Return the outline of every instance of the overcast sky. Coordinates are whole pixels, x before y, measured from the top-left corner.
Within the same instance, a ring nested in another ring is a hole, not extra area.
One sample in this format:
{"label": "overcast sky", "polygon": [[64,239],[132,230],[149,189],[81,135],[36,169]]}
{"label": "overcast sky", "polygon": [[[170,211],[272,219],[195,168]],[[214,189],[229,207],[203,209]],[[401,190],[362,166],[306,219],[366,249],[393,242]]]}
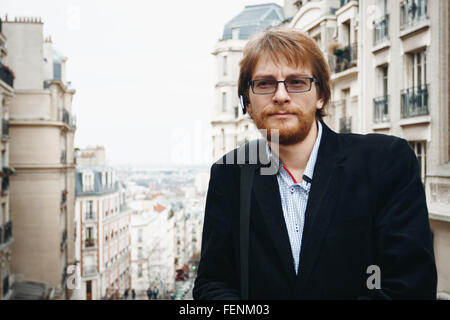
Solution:
{"label": "overcast sky", "polygon": [[282,6],[284,1],[231,0],[155,1],[133,0],[122,1],[100,0],[0,0],[0,12],[2,19],[7,13],[10,19],[15,16],[41,17],[44,23],[44,36],[52,35],[53,46],[67,58],[67,80],[72,82],[72,87],[76,89],[72,109],[77,118],[77,129],[75,137],[75,146],[80,148],[104,144],[110,165],[125,164],[171,166],[185,164],[211,164],[211,133],[210,128],[211,112],[214,102],[215,60],[211,52],[223,32],[224,25],[248,5],[273,2]]}

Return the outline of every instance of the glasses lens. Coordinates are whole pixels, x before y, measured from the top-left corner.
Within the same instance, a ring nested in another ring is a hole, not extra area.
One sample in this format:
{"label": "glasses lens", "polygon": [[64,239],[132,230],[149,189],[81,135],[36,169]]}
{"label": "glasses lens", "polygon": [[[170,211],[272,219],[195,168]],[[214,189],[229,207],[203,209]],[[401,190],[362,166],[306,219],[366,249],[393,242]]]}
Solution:
{"label": "glasses lens", "polygon": [[288,92],[301,92],[310,91],[311,81],[309,78],[292,78],[286,80],[286,84]]}
{"label": "glasses lens", "polygon": [[276,88],[277,82],[272,80],[254,80],[254,84],[253,87],[254,93],[272,93],[276,91]]}

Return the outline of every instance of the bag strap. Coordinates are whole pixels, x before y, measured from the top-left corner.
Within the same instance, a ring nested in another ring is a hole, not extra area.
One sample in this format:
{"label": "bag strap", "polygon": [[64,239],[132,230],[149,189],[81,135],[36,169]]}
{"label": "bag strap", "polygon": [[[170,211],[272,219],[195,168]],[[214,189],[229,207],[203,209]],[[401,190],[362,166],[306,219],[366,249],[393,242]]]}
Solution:
{"label": "bag strap", "polygon": [[[241,299],[244,300],[249,300],[249,275],[248,277],[249,269],[249,235],[250,215],[251,193],[253,185],[253,180],[255,171],[259,165],[256,164],[243,163],[245,164],[239,164],[240,168],[240,277]],[[248,154],[249,150],[257,150],[249,148],[249,145],[255,146],[259,140],[253,140],[240,147],[238,153],[245,152]],[[244,159],[249,159],[248,156]]]}

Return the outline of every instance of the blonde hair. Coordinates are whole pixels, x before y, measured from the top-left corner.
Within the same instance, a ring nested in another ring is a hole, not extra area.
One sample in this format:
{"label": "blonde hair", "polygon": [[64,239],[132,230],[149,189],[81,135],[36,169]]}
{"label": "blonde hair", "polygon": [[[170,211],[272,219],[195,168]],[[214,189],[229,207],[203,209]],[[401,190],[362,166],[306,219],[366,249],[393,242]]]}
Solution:
{"label": "blonde hair", "polygon": [[311,68],[312,76],[318,80],[318,99],[323,99],[323,108],[316,110],[316,116],[319,120],[326,115],[325,108],[329,101],[331,96],[330,81],[330,70],[322,52],[314,40],[310,37],[302,32],[296,30],[278,29],[270,29],[256,35],[250,39],[244,49],[243,57],[240,63],[240,72],[238,86],[238,96],[242,95],[245,103],[249,103],[249,90],[253,72],[261,56],[268,55],[275,63],[279,63],[282,56],[290,65],[301,66],[307,66]]}

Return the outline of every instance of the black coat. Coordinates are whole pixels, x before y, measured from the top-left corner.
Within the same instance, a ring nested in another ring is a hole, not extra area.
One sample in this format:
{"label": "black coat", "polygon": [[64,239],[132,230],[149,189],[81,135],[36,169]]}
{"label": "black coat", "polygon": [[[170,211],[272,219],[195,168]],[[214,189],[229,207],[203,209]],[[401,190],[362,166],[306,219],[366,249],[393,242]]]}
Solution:
{"label": "black coat", "polygon": [[[251,201],[249,245],[249,299],[355,299],[376,298],[409,299],[436,299],[437,275],[425,196],[416,156],[405,140],[396,137],[378,134],[336,134],[322,122],[323,131],[305,216],[305,221],[298,276],[295,272],[288,234],[284,220],[276,175],[259,175],[259,169],[255,173]],[[201,258],[193,292],[194,299],[240,299],[239,222],[240,169],[237,164],[218,164],[219,161],[212,165],[206,204],[203,232]],[[372,265],[379,266],[381,273],[381,289],[368,290],[367,281],[374,271],[367,273],[367,268]]]}

